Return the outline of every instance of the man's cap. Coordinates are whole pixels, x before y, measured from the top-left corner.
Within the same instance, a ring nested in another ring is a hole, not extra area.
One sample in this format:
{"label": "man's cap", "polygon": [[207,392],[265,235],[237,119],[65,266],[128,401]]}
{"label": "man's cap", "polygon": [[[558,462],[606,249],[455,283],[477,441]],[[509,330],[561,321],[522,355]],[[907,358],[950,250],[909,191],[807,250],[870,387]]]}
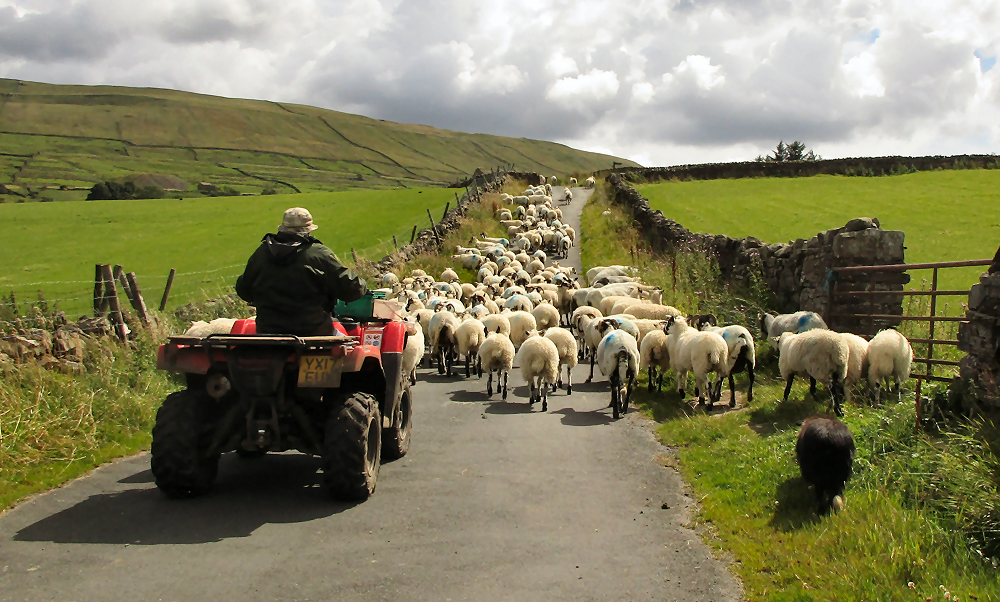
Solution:
{"label": "man's cap", "polygon": [[288,208],[284,213],[283,220],[281,225],[278,229],[279,232],[292,232],[302,234],[308,234],[319,227],[313,224],[312,217],[309,211],[300,207]]}

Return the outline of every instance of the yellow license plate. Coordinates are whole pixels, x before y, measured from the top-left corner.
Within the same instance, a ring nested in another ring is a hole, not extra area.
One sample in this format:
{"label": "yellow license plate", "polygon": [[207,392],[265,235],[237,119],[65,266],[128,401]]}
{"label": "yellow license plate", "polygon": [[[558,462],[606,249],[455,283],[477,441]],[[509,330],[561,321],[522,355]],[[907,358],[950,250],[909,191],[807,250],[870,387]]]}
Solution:
{"label": "yellow license plate", "polygon": [[301,356],[299,363],[298,386],[310,388],[335,388],[340,386],[341,375],[343,367],[343,358],[336,358],[328,356]]}

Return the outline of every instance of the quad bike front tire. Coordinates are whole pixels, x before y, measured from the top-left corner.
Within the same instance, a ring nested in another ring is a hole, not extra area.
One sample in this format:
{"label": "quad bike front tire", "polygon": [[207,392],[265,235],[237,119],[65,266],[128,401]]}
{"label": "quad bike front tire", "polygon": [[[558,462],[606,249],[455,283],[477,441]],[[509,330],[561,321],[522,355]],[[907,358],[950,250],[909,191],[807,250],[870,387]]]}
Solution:
{"label": "quad bike front tire", "polygon": [[217,473],[220,454],[206,455],[211,444],[212,424],[205,421],[205,406],[210,400],[206,393],[189,390],[183,390],[169,395],[158,410],[153,430],[153,438],[151,446],[151,468],[157,487],[170,498],[191,498],[205,493],[210,489]]}
{"label": "quad bike front tire", "polygon": [[374,492],[381,462],[381,418],[377,400],[369,394],[358,392],[342,394],[334,400],[326,423],[322,457],[323,461],[324,481],[331,495],[336,499],[346,501],[365,501]]}
{"label": "quad bike front tire", "polygon": [[391,427],[386,429],[383,441],[383,452],[385,459],[390,461],[403,457],[408,451],[410,444],[412,424],[412,389],[408,383],[403,389],[395,416]]}

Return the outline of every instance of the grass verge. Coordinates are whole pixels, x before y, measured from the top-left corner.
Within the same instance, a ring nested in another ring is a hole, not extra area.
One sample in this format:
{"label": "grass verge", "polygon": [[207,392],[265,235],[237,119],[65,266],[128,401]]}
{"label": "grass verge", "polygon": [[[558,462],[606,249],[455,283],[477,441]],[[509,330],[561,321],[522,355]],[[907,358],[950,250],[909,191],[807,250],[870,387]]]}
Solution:
{"label": "grass verge", "polygon": [[[844,420],[854,434],[858,451],[846,494],[847,510],[835,516],[818,517],[812,492],[800,477],[793,454],[798,420],[829,409],[821,386],[819,403],[808,396],[807,385],[799,380],[786,403],[778,402],[784,389],[776,372],[776,355],[767,344],[759,344],[754,401],[739,411],[707,413],[682,401],[674,391],[672,376],[665,379],[663,393],[649,392],[642,375],[636,405],[658,422],[657,436],[674,452],[666,462],[680,471],[701,504],[695,521],[707,530],[709,543],[733,557],[733,570],[743,582],[747,599],[803,602],[813,600],[945,600],[1000,600],[997,564],[1000,553],[1000,490],[996,484],[1000,467],[995,450],[985,442],[998,440],[994,432],[981,424],[940,425],[933,433],[914,431],[913,393],[905,391],[901,401],[874,408],[862,402],[857,392]],[[582,227],[583,266],[622,263],[642,266],[646,282],[665,286],[665,301],[692,313],[711,311],[725,317],[724,322],[746,324],[767,301],[766,290],[733,291],[714,280],[714,269],[703,255],[681,252],[675,258],[652,257],[626,215],[608,203],[606,190],[600,187],[584,211]],[[745,391],[746,383],[737,378],[739,389]]]}

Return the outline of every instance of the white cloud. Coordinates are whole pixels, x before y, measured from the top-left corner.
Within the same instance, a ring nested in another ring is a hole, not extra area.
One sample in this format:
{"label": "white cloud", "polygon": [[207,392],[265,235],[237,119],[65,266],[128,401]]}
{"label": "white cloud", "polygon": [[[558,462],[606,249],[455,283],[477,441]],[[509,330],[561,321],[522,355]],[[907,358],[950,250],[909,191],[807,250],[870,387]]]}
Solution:
{"label": "white cloud", "polygon": [[725,82],[725,76],[719,74],[721,67],[717,65],[712,65],[710,58],[698,55],[689,55],[677,67],[675,71],[678,75],[686,74],[691,74],[699,87],[705,90],[708,90]]}
{"label": "white cloud", "polygon": [[875,57],[871,52],[865,52],[852,58],[842,67],[848,82],[848,89],[858,96],[884,96],[885,89],[880,80]]}
{"label": "white cloud", "polygon": [[549,73],[556,77],[561,77],[565,75],[578,73],[579,69],[575,60],[566,56],[561,49],[554,55],[550,59],[546,64]]}
{"label": "white cloud", "polygon": [[546,95],[546,99],[575,111],[583,112],[615,96],[619,89],[619,82],[617,76],[614,72],[594,69],[587,73],[572,78],[566,77],[560,79],[553,84]]}

